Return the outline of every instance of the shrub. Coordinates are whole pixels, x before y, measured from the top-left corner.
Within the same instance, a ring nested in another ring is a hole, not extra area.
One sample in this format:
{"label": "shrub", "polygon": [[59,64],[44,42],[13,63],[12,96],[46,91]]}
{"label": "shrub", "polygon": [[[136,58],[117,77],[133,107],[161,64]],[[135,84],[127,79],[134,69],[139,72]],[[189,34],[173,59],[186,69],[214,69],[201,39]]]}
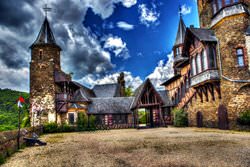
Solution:
{"label": "shrub", "polygon": [[247,111],[240,113],[239,117],[238,118],[238,123],[242,125],[250,125],[250,110],[247,110]]}
{"label": "shrub", "polygon": [[184,127],[188,126],[188,116],[187,112],[186,112],[182,109],[176,109],[173,111],[174,115],[174,126],[179,127]]}
{"label": "shrub", "polygon": [[89,118],[89,129],[91,130],[95,130],[96,128],[96,123],[95,125],[96,117],[93,115],[92,114]]}
{"label": "shrub", "polygon": [[4,157],[0,152],[0,165],[2,165],[5,161]]}
{"label": "shrub", "polygon": [[58,131],[63,132],[71,132],[75,131],[75,127],[73,126],[68,125],[68,124],[65,123],[63,124],[59,127]]}
{"label": "shrub", "polygon": [[58,132],[58,125],[57,124],[53,122],[54,123],[48,123],[44,124],[44,133],[54,133]]}
{"label": "shrub", "polygon": [[82,112],[80,112],[78,113],[77,124],[77,130],[81,131],[87,128],[88,124],[88,120],[87,115]]}

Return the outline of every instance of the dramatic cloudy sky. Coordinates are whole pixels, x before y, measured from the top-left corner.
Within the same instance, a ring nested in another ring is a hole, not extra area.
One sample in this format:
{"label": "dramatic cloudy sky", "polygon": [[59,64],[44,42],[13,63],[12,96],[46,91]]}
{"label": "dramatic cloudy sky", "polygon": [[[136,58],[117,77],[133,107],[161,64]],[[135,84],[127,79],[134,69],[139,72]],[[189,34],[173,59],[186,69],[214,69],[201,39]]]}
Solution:
{"label": "dramatic cloudy sky", "polygon": [[128,86],[135,88],[145,80],[145,78],[150,78],[158,89],[160,84],[172,75],[172,55],[171,50],[175,39],[179,18],[178,9],[181,5],[184,20],[187,26],[192,24],[198,27],[198,17],[197,13],[196,0],[0,0],[0,7],[0,88],[8,88],[25,91],[29,92],[29,72],[30,52],[29,47],[35,39],[39,31],[44,18],[44,13],[42,8],[46,2],[52,10],[48,15],[49,20],[57,42],[63,50],[61,54],[61,61],[64,72],[73,72],[73,79],[85,85],[90,87],[95,84],[116,82],[117,77],[121,71],[125,71],[125,78]]}

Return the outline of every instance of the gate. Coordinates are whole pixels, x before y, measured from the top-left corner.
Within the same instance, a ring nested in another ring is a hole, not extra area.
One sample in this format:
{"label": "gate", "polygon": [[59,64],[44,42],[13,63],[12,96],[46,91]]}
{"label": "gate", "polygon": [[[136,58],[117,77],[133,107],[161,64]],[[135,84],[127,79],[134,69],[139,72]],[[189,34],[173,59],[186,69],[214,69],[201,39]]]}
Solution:
{"label": "gate", "polygon": [[197,122],[197,127],[203,127],[203,116],[201,112],[199,112],[201,111],[197,112],[196,116]]}
{"label": "gate", "polygon": [[218,109],[218,128],[221,129],[225,130],[229,129],[228,122],[228,114],[227,109],[224,105],[220,105]]}

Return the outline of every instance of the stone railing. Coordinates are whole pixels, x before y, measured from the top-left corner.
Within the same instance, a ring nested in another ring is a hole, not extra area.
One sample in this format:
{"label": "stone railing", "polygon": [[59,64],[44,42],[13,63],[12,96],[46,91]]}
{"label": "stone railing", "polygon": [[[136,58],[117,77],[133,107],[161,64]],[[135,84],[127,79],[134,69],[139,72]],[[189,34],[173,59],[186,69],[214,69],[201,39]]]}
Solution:
{"label": "stone railing", "polygon": [[[17,138],[18,130],[11,130],[13,131],[8,131],[0,132],[0,163],[1,165],[1,161],[5,160],[4,159],[12,154],[17,151]],[[20,134],[20,143],[21,149],[24,145],[24,141],[23,138],[26,137],[31,137],[33,132],[33,128],[24,128],[26,129],[21,129]],[[35,133],[39,135],[42,134],[42,127],[38,127],[34,128]]]}

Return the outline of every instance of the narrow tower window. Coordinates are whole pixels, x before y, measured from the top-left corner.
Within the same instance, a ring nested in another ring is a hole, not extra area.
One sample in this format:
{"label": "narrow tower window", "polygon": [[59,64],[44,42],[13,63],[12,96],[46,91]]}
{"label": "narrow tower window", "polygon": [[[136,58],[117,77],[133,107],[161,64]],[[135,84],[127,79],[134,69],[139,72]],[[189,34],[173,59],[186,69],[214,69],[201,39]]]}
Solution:
{"label": "narrow tower window", "polygon": [[39,60],[41,60],[43,55],[43,50],[41,48],[39,51]]}
{"label": "narrow tower window", "polygon": [[236,51],[236,53],[238,65],[239,66],[241,67],[244,66],[244,56],[243,49],[242,48],[238,48]]}
{"label": "narrow tower window", "polygon": [[207,70],[208,68],[207,54],[205,50],[202,50],[202,60],[203,66],[203,70]]}
{"label": "narrow tower window", "polygon": [[196,57],[197,69],[197,73],[200,73],[202,71],[201,62],[201,58],[199,53]]}

